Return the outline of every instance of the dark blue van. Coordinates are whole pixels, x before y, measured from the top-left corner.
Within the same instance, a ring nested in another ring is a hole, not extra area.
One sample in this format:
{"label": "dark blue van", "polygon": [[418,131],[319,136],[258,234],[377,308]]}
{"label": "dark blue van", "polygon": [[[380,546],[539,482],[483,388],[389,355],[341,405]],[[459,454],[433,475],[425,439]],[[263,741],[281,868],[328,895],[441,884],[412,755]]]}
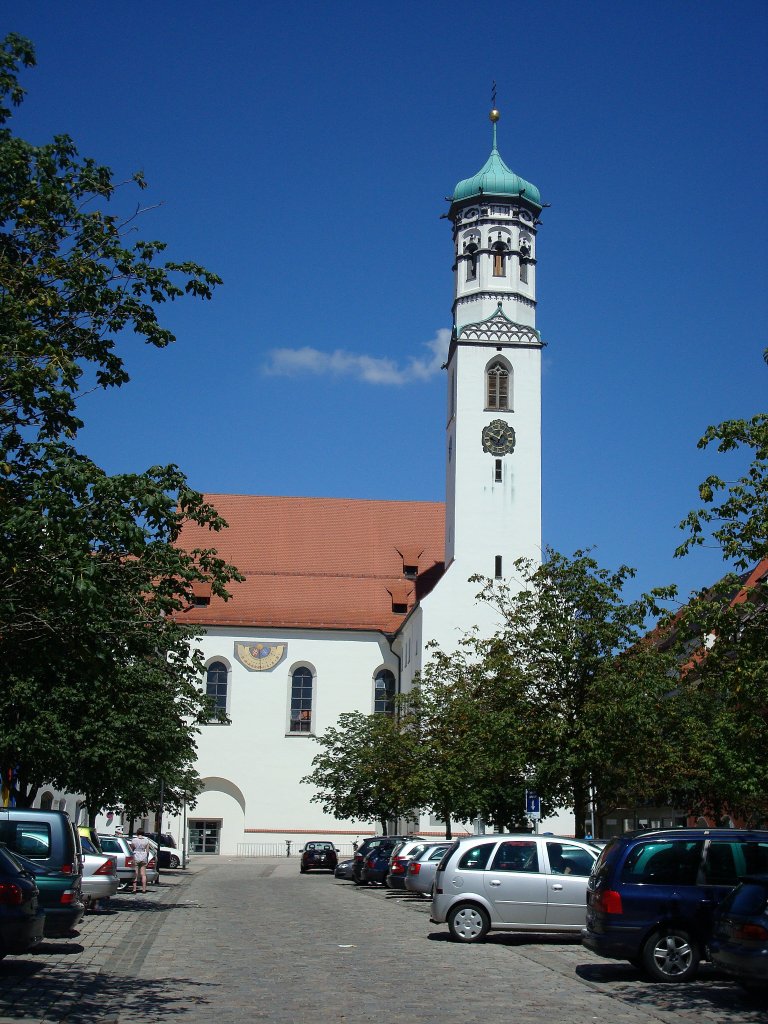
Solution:
{"label": "dark blue van", "polygon": [[707,945],[711,937],[715,907],[744,875],[768,872],[768,831],[696,828],[633,832],[613,839],[603,850],[593,868],[587,887],[586,927],[582,931],[582,943],[593,952],[612,959],[628,960],[658,982],[688,982],[696,975],[700,960],[706,957]]}

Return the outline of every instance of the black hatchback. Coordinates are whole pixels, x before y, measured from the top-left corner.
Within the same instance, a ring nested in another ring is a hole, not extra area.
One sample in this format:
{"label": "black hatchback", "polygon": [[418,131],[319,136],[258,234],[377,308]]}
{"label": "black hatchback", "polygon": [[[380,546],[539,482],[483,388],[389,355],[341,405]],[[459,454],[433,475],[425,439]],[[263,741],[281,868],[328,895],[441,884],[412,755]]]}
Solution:
{"label": "black hatchback", "polygon": [[312,840],[307,842],[301,850],[300,873],[305,873],[313,869],[323,869],[334,872],[338,862],[338,852],[331,841]]}
{"label": "black hatchback", "polygon": [[582,943],[592,951],[607,958],[628,960],[658,982],[686,982],[696,975],[700,960],[706,958],[716,907],[745,874],[768,873],[768,832],[731,829],[681,829],[632,832],[612,840],[603,850],[593,868],[587,887],[586,927],[582,931]]}

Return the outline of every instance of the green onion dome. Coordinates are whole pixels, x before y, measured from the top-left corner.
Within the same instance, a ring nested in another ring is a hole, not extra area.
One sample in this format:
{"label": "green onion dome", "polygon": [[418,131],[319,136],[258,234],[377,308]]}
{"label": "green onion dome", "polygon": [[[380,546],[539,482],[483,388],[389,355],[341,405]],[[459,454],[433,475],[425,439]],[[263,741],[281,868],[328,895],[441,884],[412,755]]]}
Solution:
{"label": "green onion dome", "polygon": [[482,196],[520,197],[540,209],[542,208],[540,192],[537,187],[523,179],[509,168],[499,154],[496,138],[496,123],[500,116],[497,110],[492,110],[490,116],[493,126],[492,151],[484,166],[472,177],[459,181],[450,200],[454,203]]}

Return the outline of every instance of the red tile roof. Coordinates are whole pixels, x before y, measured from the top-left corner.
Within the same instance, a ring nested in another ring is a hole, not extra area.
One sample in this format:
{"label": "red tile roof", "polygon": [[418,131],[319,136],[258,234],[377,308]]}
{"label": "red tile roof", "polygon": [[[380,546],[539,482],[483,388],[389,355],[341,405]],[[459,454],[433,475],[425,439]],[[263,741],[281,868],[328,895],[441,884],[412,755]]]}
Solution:
{"label": "red tile roof", "polygon": [[[189,624],[253,627],[375,630],[394,634],[406,616],[392,609],[406,595],[408,610],[433,587],[444,571],[444,503],[210,494],[204,496],[228,522],[229,528],[217,534],[195,526],[186,526],[179,541],[183,547],[215,547],[222,558],[236,565],[246,581],[231,584],[229,602],[213,597],[208,605],[196,604],[182,615]],[[418,551],[419,578],[403,580],[404,553]]]}

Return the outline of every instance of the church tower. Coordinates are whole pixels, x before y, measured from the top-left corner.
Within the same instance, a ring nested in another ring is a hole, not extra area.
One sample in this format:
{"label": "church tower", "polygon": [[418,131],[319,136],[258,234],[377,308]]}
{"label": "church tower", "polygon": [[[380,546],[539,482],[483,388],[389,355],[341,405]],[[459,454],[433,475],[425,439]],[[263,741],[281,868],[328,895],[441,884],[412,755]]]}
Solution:
{"label": "church tower", "polygon": [[522,556],[541,559],[541,352],[543,343],[535,325],[536,299],[536,237],[542,205],[538,189],[514,173],[502,159],[497,146],[498,110],[491,110],[492,146],[487,162],[475,175],[456,184],[447,216],[453,227],[455,281],[452,336],[447,363],[446,484],[445,566],[453,578],[453,586],[475,573],[498,578],[512,575],[514,560]]}

